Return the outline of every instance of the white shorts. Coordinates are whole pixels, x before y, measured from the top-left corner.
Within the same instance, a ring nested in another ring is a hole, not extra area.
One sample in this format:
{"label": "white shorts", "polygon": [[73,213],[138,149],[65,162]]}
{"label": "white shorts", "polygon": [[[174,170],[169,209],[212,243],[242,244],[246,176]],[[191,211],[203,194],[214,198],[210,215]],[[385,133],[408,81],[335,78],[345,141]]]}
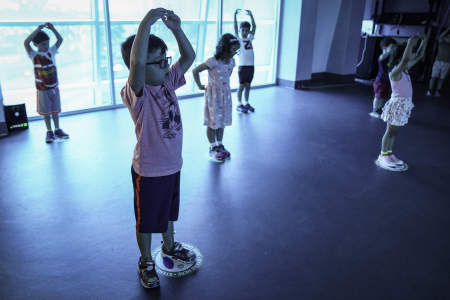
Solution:
{"label": "white shorts", "polygon": [[55,88],[47,90],[37,90],[37,112],[41,115],[49,115],[58,113],[61,111],[61,107],[60,98],[59,88]]}
{"label": "white shorts", "polygon": [[447,75],[450,68],[450,63],[448,62],[440,61],[436,60],[433,65],[432,72],[432,78],[436,78],[445,79]]}

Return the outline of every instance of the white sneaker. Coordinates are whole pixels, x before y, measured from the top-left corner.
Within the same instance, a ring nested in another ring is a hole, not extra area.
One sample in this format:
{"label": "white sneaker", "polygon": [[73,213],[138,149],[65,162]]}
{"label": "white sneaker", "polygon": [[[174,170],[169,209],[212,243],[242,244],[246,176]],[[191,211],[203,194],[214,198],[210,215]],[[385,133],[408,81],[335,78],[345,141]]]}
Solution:
{"label": "white sneaker", "polygon": [[399,159],[392,153],[390,156],[389,154],[389,156],[394,163],[398,166],[400,166],[404,165],[404,161],[403,161]]}
{"label": "white sneaker", "polygon": [[426,96],[432,96],[433,95],[430,91],[429,89],[426,94]]}
{"label": "white sneaker", "polygon": [[378,158],[378,163],[384,168],[396,168],[397,166],[397,164],[392,160],[391,159],[388,155],[382,155],[380,154]]}
{"label": "white sneaker", "polygon": [[380,118],[382,116],[376,112],[371,112],[368,114],[372,117],[376,118]]}

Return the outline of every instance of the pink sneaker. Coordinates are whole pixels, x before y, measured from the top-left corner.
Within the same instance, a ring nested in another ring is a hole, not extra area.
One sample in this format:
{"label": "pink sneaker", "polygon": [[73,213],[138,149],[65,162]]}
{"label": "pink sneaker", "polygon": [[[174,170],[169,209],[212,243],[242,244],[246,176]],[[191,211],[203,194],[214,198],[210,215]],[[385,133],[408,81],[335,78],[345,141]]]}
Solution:
{"label": "pink sneaker", "polygon": [[436,97],[440,97],[441,96],[439,92],[440,91],[435,91],[434,96]]}

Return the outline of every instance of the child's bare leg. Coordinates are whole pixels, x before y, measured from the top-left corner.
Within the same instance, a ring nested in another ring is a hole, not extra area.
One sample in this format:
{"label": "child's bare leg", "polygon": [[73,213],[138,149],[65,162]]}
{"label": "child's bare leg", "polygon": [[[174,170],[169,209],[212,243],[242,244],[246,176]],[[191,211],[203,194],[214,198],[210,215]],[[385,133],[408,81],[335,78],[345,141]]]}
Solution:
{"label": "child's bare leg", "polygon": [[248,104],[249,99],[250,87],[250,83],[246,83],[245,85],[244,83],[245,93],[245,100]]}
{"label": "child's bare leg", "polygon": [[436,91],[440,92],[439,91],[441,90],[444,80],[444,79],[439,78],[437,81],[437,87]]}
{"label": "child's bare leg", "polygon": [[163,242],[163,246],[164,250],[168,252],[172,251],[172,250],[174,246],[174,223],[173,221],[169,221],[168,224],[168,228],[166,232],[164,233],[162,233]]}
{"label": "child's bare leg", "polygon": [[219,144],[222,144],[222,141],[224,132],[224,128],[220,128],[216,130],[216,139]]}
{"label": "child's bare leg", "polygon": [[397,130],[397,126],[391,125],[392,124],[387,124],[385,133],[383,136],[382,140],[381,151],[382,153],[386,153],[387,151],[392,150],[393,145],[395,138],[395,137]]}
{"label": "child's bare leg", "polygon": [[52,131],[52,127],[51,123],[50,116],[46,115],[44,115],[44,119],[47,130],[48,131]]}
{"label": "child's bare leg", "polygon": [[433,76],[430,80],[429,85],[429,91],[433,93],[435,89],[436,86],[436,82],[438,78],[434,77]]}
{"label": "child's bare leg", "polygon": [[53,121],[54,123],[55,129],[58,129],[59,127],[59,116],[56,112],[56,114],[52,114]]}
{"label": "child's bare leg", "polygon": [[239,87],[237,95],[238,97],[238,101],[240,105],[242,102],[242,93],[245,87],[245,85],[244,84],[240,84]]}
{"label": "child's bare leg", "polygon": [[215,137],[216,135],[215,130],[209,127],[207,127],[207,136],[208,140],[211,145],[215,144]]}
{"label": "child's bare leg", "polygon": [[150,260],[152,259],[151,254],[151,233],[141,233],[137,231],[136,232],[136,236],[141,255],[144,260]]}
{"label": "child's bare leg", "polygon": [[377,112],[382,106],[384,101],[384,99],[376,97],[374,97],[373,104],[373,112]]}

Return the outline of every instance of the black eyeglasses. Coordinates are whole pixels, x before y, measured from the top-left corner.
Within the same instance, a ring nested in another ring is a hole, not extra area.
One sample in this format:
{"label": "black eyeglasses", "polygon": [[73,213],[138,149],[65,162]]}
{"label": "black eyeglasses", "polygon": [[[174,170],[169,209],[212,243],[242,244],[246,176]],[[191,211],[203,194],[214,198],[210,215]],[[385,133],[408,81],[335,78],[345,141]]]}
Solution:
{"label": "black eyeglasses", "polygon": [[159,60],[161,61],[154,62],[150,62],[146,63],[146,65],[157,64],[159,64],[160,68],[163,69],[170,65],[172,60],[172,57],[166,57],[166,58]]}

